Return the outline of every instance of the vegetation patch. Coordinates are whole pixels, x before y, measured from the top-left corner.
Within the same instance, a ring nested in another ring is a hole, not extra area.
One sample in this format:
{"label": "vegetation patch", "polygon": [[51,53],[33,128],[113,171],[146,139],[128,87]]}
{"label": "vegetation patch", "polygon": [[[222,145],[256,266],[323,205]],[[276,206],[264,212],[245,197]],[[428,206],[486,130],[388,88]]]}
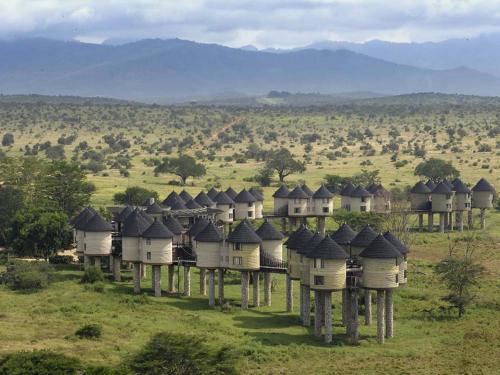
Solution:
{"label": "vegetation patch", "polygon": [[6,269],[0,276],[0,282],[8,286],[14,290],[34,291],[46,288],[49,284],[52,278],[52,274],[53,268],[48,264],[44,262],[38,262],[18,261],[20,260],[11,262],[7,265]]}
{"label": "vegetation patch", "polygon": [[104,280],[104,276],[103,272],[99,269],[95,267],[90,267],[86,270],[85,270],[82,276],[81,281],[82,283],[91,284],[98,282],[103,282]]}
{"label": "vegetation patch", "polygon": [[98,324],[88,324],[81,327],[75,332],[75,336],[79,337],[81,339],[97,339],[101,337],[102,335],[102,326]]}

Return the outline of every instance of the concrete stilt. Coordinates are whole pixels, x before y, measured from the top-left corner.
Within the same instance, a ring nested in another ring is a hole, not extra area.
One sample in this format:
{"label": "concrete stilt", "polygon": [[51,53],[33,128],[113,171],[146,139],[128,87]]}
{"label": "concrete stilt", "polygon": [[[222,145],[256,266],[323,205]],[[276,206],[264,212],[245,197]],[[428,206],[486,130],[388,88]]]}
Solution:
{"label": "concrete stilt", "polygon": [[314,335],[318,338],[321,334],[322,320],[322,303],[321,299],[322,295],[321,291],[315,290],[314,293],[315,304],[314,331]]}
{"label": "concrete stilt", "polygon": [[141,264],[141,278],[146,278],[147,276],[147,265],[145,264]]}
{"label": "concrete stilt", "polygon": [[385,338],[385,294],[384,290],[378,290],[377,293],[377,341],[380,343],[384,343]]}
{"label": "concrete stilt", "polygon": [[137,294],[141,292],[141,264],[139,263],[133,263],[133,275],[134,293],[136,293]]}
{"label": "concrete stilt", "polygon": [[366,289],[368,290],[365,290],[364,298],[365,310],[365,325],[371,325],[372,319],[372,314],[371,305],[372,295],[371,290]]}
{"label": "concrete stilt", "polygon": [[419,213],[418,216],[418,226],[420,233],[423,229],[423,213]]}
{"label": "concrete stilt", "polygon": [[346,293],[346,289],[343,289],[342,292],[342,325],[345,326],[346,326],[346,306],[347,300]]}
{"label": "concrete stilt", "polygon": [[358,310],[359,312],[358,303],[358,289],[352,289],[350,292],[350,315],[349,319],[350,331],[350,336],[349,340],[351,345],[357,345],[359,341],[358,320]]}
{"label": "concrete stilt", "polygon": [[315,219],[317,219],[316,229],[323,237],[325,234],[325,228],[326,218],[323,216],[319,216]]}
{"label": "concrete stilt", "polygon": [[331,343],[332,341],[333,332],[332,321],[332,293],[328,291],[329,292],[323,292],[324,296],[324,308],[325,330],[325,343]]}
{"label": "concrete stilt", "polygon": [[472,210],[469,210],[468,213],[468,219],[467,217],[468,224],[468,228],[469,230],[473,229],[474,224],[473,221],[473,214]]}
{"label": "concrete stilt", "polygon": [[224,295],[224,270],[223,268],[219,268],[218,271],[218,295],[219,305],[223,305],[225,296]]}
{"label": "concrete stilt", "polygon": [[200,294],[202,295],[206,295],[206,269],[202,268],[200,270],[199,276],[200,274]]}
{"label": "concrete stilt", "polygon": [[451,211],[449,214],[448,222],[448,226],[449,230],[453,230],[454,227],[453,222],[453,214]]}
{"label": "concrete stilt", "polygon": [[447,231],[449,227],[449,222],[448,224],[449,220],[448,213],[444,213],[441,215],[444,215],[444,227],[445,231]]}
{"label": "concrete stilt", "polygon": [[304,286],[304,294],[303,298],[304,308],[303,323],[305,327],[309,327],[310,325],[310,319],[311,301],[311,297],[310,295],[311,291],[309,286],[305,285]]}
{"label": "concrete stilt", "polygon": [[393,289],[386,289],[385,294],[385,308],[386,332],[385,334],[386,338],[392,338],[393,336]]}
{"label": "concrete stilt", "polygon": [[152,270],[153,288],[155,297],[161,297],[161,266],[159,265],[154,265],[152,266]]}
{"label": "concrete stilt", "polygon": [[259,307],[260,305],[260,290],[259,286],[260,282],[260,273],[258,272],[253,272],[253,306],[255,307]]}
{"label": "concrete stilt", "polygon": [[184,266],[184,286],[183,295],[186,296],[191,296],[191,277],[190,266]]}
{"label": "concrete stilt", "polygon": [[349,338],[350,337],[352,328],[350,318],[351,320],[351,293],[350,289],[345,289],[345,322],[346,334]]}
{"label": "concrete stilt", "polygon": [[463,217],[463,211],[458,211],[460,212],[456,212],[456,224],[459,232],[463,232],[464,228]]}
{"label": "concrete stilt", "polygon": [[209,306],[213,307],[214,305],[215,307],[215,270],[207,270],[209,279],[208,286]]}
{"label": "concrete stilt", "polygon": [[113,257],[113,273],[114,281],[120,282],[121,280],[121,257],[117,256]]}
{"label": "concrete stilt", "polygon": [[245,310],[246,309],[248,309],[249,295],[249,272],[247,271],[242,271],[241,274],[241,308]]}
{"label": "concrete stilt", "polygon": [[299,318],[302,323],[304,322],[304,289],[302,284],[299,284]]}
{"label": "concrete stilt", "polygon": [[428,232],[433,232],[433,216],[434,216],[432,212],[431,212],[429,213],[428,214]]}
{"label": "concrete stilt", "polygon": [[108,260],[108,270],[109,272],[113,272],[114,271],[113,266],[113,259],[114,259],[113,255],[109,255]]}
{"label": "concrete stilt", "polygon": [[173,293],[176,291],[175,282],[175,265],[171,264],[172,265],[168,265],[168,291],[169,293]]}
{"label": "concrete stilt", "polygon": [[445,231],[445,221],[446,215],[445,213],[441,213],[439,214],[440,220],[440,225],[439,229],[441,233],[444,233]]}
{"label": "concrete stilt", "polygon": [[485,229],[486,219],[486,211],[483,207],[481,210],[480,208],[480,227],[483,231]]}
{"label": "concrete stilt", "polygon": [[271,273],[265,271],[264,276],[264,305],[267,306],[271,306],[272,302],[272,295],[271,291],[272,285],[272,277]]}
{"label": "concrete stilt", "polygon": [[287,221],[286,217],[282,217],[284,218],[281,218],[281,228],[283,233],[286,233],[287,227]]}
{"label": "concrete stilt", "polygon": [[286,311],[288,312],[292,312],[293,310],[293,285],[292,280],[288,274],[286,277]]}
{"label": "concrete stilt", "polygon": [[94,266],[95,268],[100,270],[101,268],[101,257],[95,256],[97,257],[93,257],[94,261]]}
{"label": "concrete stilt", "polygon": [[91,264],[90,256],[86,255],[84,255],[84,270],[90,269],[89,268]]}

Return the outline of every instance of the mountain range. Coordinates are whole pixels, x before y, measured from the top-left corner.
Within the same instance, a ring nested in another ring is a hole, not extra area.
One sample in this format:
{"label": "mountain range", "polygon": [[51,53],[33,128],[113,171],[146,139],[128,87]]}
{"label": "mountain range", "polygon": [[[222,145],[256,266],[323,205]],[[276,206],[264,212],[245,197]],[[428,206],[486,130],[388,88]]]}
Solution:
{"label": "mountain range", "polygon": [[217,95],[228,92],[244,95],[259,95],[273,90],[293,92],[332,94],[347,92],[373,92],[390,95],[418,92],[437,92],[495,96],[500,95],[500,78],[468,67],[433,69],[390,61],[390,55],[374,57],[366,54],[346,49],[330,49],[308,48],[279,53],[231,48],[214,44],[205,44],[177,39],[164,40],[150,39],[119,45],[104,44],[100,45],[40,39],[0,41],[0,94],[30,94],[95,96],[112,97],[121,99],[163,103]]}

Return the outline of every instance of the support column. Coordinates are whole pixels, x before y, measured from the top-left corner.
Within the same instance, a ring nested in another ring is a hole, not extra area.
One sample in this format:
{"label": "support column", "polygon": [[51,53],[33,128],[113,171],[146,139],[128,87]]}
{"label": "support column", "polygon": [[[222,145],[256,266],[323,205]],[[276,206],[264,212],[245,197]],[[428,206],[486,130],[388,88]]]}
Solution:
{"label": "support column", "polygon": [[259,307],[260,305],[260,290],[259,286],[260,282],[260,273],[258,272],[253,272],[253,306],[255,307]]}
{"label": "support column", "polygon": [[458,229],[459,232],[463,232],[464,228],[463,217],[463,211],[459,211],[457,212],[456,213],[456,221]]}
{"label": "support column", "polygon": [[147,276],[147,268],[146,264],[141,264],[141,278],[146,278]]}
{"label": "support column", "polygon": [[293,285],[292,280],[288,274],[286,277],[286,311],[288,312],[292,312],[293,310]]}
{"label": "support column", "polygon": [[329,292],[323,292],[324,296],[324,309],[325,331],[325,343],[328,343],[327,344],[332,342],[333,331],[332,322],[332,293],[328,291]]}
{"label": "support column", "polygon": [[319,216],[317,217],[317,221],[316,230],[323,236],[325,236],[325,224],[326,220],[324,216]]}
{"label": "support column", "polygon": [[384,290],[378,290],[377,293],[377,341],[380,343],[384,343],[385,329],[385,295]]}
{"label": "support column", "polygon": [[249,291],[249,272],[247,271],[242,271],[241,274],[241,308],[244,310],[248,309]]}
{"label": "support column", "polygon": [[91,263],[90,256],[86,255],[84,255],[84,270],[86,270],[90,268]]}
{"label": "support column", "polygon": [[481,210],[480,208],[480,226],[481,230],[484,230],[485,228],[485,224],[486,214],[485,216],[486,211],[483,207]]}
{"label": "support column", "polygon": [[209,302],[209,306],[211,307],[215,306],[215,270],[211,269],[208,270],[209,282],[208,290]]}
{"label": "support column", "polygon": [[184,286],[183,295],[186,296],[190,296],[191,294],[191,279],[190,266],[184,266]]}
{"label": "support column", "polygon": [[429,213],[428,214],[428,232],[433,232],[433,216],[434,216],[432,212],[431,212]]}
{"label": "support column", "polygon": [[265,272],[264,275],[264,305],[267,306],[271,306],[272,302],[272,295],[271,291],[272,285],[272,274],[269,272]]}
{"label": "support column", "polygon": [[200,294],[202,295],[206,295],[206,269],[204,268],[200,268],[200,275],[199,273],[200,279]]}
{"label": "support column", "polygon": [[392,338],[393,336],[393,289],[386,289],[385,294],[385,302],[386,324],[386,335],[385,333],[386,338]]}
{"label": "support column", "polygon": [[454,228],[453,221],[453,212],[451,212],[449,213],[448,226],[449,230],[451,230],[451,232]]}
{"label": "support column", "polygon": [[448,229],[449,224],[448,221],[448,213],[444,213],[442,214],[444,217],[444,228],[446,232]]}
{"label": "support column", "polygon": [[155,297],[161,297],[161,266],[159,265],[154,265],[152,266],[152,270],[153,288]]}
{"label": "support column", "polygon": [[345,293],[345,322],[346,334],[349,338],[350,337],[352,329],[351,322],[351,312],[352,308],[351,303],[351,291],[349,288],[345,288],[347,289],[344,289]]}
{"label": "support column", "polygon": [[372,312],[371,305],[372,295],[371,290],[366,289],[365,292],[364,296],[365,312],[365,325],[371,325],[372,321]]}
{"label": "support column", "polygon": [[134,292],[135,294],[139,294],[141,291],[141,264],[139,263],[133,263],[133,276]]}
{"label": "support column", "polygon": [[117,256],[113,257],[113,273],[114,281],[120,282],[121,280],[121,257]]}
{"label": "support column", "polygon": [[358,302],[358,289],[351,289],[350,294],[350,315],[349,319],[350,331],[350,336],[349,340],[351,345],[357,345],[359,342],[358,319],[358,313],[359,309]]}
{"label": "support column", "polygon": [[299,318],[302,323],[304,323],[304,290],[303,285],[299,283]]}
{"label": "support column", "polygon": [[218,292],[219,305],[221,305],[222,306],[224,302],[224,270],[223,268],[219,268],[218,271]]}
{"label": "support column", "polygon": [[114,271],[113,267],[113,263],[114,257],[113,255],[109,255],[108,260],[108,270],[109,272],[113,272]]}
{"label": "support column", "polygon": [[281,220],[281,225],[282,233],[286,233],[287,227],[287,221],[286,217],[282,217]]}
{"label": "support column", "polygon": [[420,233],[423,229],[423,213],[419,213],[418,216],[418,226]]}
{"label": "support column", "polygon": [[93,256],[94,262],[94,267],[99,270],[101,270],[101,257],[97,256],[95,256],[94,258]]}
{"label": "support column", "polygon": [[310,319],[311,301],[310,292],[311,294],[310,286],[308,286],[304,285],[304,294],[303,301],[304,307],[303,324],[306,328],[310,326]]}
{"label": "support column", "polygon": [[440,225],[439,229],[441,233],[444,233],[445,231],[445,220],[446,214],[444,213],[439,213],[440,221]]}
{"label": "support column", "polygon": [[314,330],[314,335],[317,337],[321,336],[322,318],[322,303],[321,299],[322,295],[321,291],[316,290],[315,289],[314,294],[315,302],[314,300],[315,305]]}
{"label": "support column", "polygon": [[473,214],[472,209],[468,211],[468,228],[469,230],[473,229]]}
{"label": "support column", "polygon": [[347,300],[346,293],[346,289],[343,289],[342,292],[342,324],[345,328],[346,324],[346,306]]}
{"label": "support column", "polygon": [[171,264],[169,265],[168,266],[168,291],[169,293],[173,293],[176,291],[175,284],[175,265]]}

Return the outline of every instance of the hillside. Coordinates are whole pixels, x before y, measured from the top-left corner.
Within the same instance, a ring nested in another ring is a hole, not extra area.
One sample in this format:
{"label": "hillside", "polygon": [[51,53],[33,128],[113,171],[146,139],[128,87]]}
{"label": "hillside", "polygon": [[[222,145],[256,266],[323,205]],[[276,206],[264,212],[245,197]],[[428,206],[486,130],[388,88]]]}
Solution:
{"label": "hillside", "polygon": [[97,105],[118,105],[133,104],[133,102],[113,98],[95,97],[66,96],[58,95],[38,95],[34,94],[28,95],[4,95],[0,94],[0,103],[8,103],[31,104],[37,103],[52,104],[64,104]]}
{"label": "hillside", "polygon": [[88,44],[37,39],[0,42],[0,86],[3,94],[31,94],[58,95],[97,96],[162,103],[218,94],[222,92],[239,92],[249,95],[258,95],[273,90],[295,92],[315,92],[326,94],[369,91],[395,95],[412,92],[437,92],[482,95],[500,95],[500,79],[471,69],[434,70],[417,68],[407,65],[400,65],[346,50],[331,51],[310,49],[280,54],[241,50],[213,44],[201,44],[177,39],[169,40],[145,40],[118,46]]}

